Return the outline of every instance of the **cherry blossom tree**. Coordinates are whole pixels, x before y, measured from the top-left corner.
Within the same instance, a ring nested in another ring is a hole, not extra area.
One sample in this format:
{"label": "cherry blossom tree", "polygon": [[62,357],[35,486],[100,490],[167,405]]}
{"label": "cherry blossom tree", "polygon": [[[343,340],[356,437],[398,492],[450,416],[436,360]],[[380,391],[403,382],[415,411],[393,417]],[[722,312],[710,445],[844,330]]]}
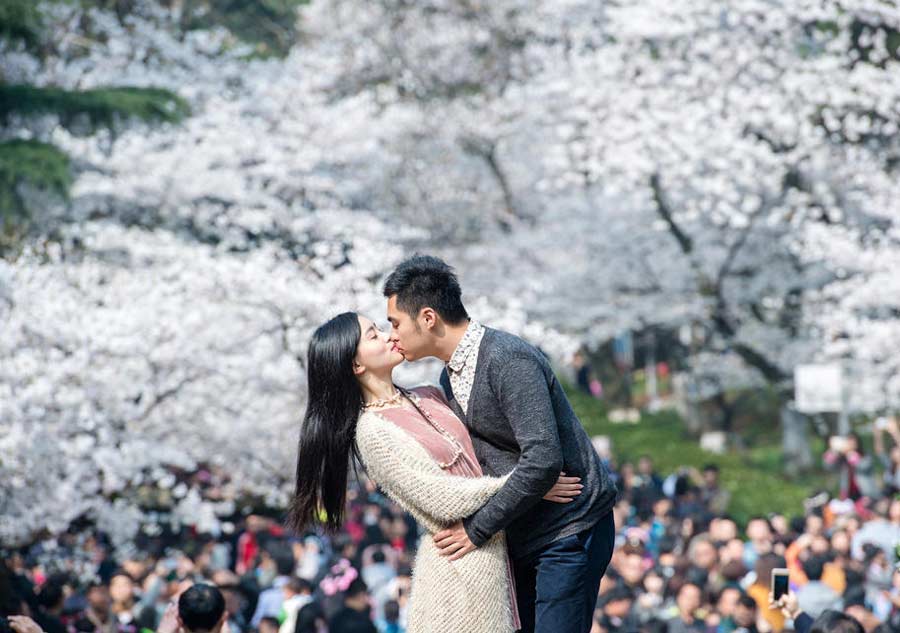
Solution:
{"label": "cherry blossom tree", "polygon": [[[577,340],[599,343],[625,329],[688,326],[701,333],[692,346],[691,370],[706,397],[764,383],[786,392],[796,363],[840,357],[854,378],[852,407],[863,412],[897,404],[900,387],[890,341],[898,341],[897,100],[897,8],[874,0],[825,3],[809,0],[776,6],[754,0],[627,3],[436,0],[412,3],[389,0],[313,2],[301,10],[298,41],[284,58],[258,58],[223,28],[180,32],[181,14],[145,0],[124,21],[101,9],[56,8],[61,55],[37,66],[26,52],[4,57],[4,73],[83,90],[102,85],[160,86],[190,103],[192,115],[183,122],[150,128],[138,125],[86,137],[50,123],[47,138],[76,160],[70,204],[44,206],[43,231],[0,265],[0,424],[0,481],[4,481],[2,540],[25,540],[40,527],[58,530],[86,512],[125,541],[143,518],[135,490],[146,483],[174,487],[171,469],[226,464],[242,491],[284,504],[304,397],[303,354],[314,325],[347,308],[384,316],[378,283],[400,258],[417,249],[444,255],[460,271],[470,312],[484,322],[523,334],[562,361]],[[186,518],[229,510],[177,485],[180,514]],[[87,11],[99,35],[89,47],[62,34],[78,11]],[[434,365],[408,368],[403,380],[434,380]]]}

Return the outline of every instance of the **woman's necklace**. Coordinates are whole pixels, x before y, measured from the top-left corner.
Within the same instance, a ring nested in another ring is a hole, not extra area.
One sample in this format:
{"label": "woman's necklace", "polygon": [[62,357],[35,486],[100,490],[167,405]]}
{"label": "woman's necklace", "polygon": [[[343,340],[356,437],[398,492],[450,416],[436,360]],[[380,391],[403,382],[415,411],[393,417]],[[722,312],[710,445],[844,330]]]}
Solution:
{"label": "woman's necklace", "polygon": [[425,420],[442,436],[450,443],[453,448],[453,454],[448,462],[444,463],[438,462],[438,465],[443,469],[448,468],[458,461],[463,452],[463,447],[453,434],[449,432],[436,421],[431,416],[425,409],[419,406],[416,394],[411,395],[405,392],[401,392]]}
{"label": "woman's necklace", "polygon": [[393,395],[387,398],[374,400],[363,405],[363,409],[367,409],[380,408],[388,406],[400,404],[402,399],[403,395],[399,388],[394,385],[395,391]]}

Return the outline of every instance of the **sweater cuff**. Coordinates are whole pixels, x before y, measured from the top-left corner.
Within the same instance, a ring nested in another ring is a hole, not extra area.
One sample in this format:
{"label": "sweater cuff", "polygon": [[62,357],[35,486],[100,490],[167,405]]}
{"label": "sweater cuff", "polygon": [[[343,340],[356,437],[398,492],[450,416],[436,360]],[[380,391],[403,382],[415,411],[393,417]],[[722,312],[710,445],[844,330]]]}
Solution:
{"label": "sweater cuff", "polygon": [[481,547],[487,540],[486,538],[481,538],[476,532],[472,523],[474,515],[464,519],[462,521],[464,529],[470,541],[477,547]]}

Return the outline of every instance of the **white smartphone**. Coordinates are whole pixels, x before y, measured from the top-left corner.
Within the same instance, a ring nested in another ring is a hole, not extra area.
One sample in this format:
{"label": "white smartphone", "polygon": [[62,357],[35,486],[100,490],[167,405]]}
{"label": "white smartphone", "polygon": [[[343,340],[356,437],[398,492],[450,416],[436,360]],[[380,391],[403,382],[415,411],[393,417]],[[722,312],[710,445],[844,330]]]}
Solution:
{"label": "white smartphone", "polygon": [[771,590],[774,600],[777,601],[781,597],[789,592],[789,570],[786,568],[776,568],[772,570],[771,579]]}

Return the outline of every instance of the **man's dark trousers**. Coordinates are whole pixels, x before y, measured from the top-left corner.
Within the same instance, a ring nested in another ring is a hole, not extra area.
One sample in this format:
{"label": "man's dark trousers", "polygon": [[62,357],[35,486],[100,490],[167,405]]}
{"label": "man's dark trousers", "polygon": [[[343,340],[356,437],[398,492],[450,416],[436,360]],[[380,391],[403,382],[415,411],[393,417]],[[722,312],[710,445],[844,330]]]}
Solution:
{"label": "man's dark trousers", "polygon": [[557,541],[521,560],[514,560],[517,600],[522,624],[521,633],[590,633],[600,582],[612,557],[615,539],[614,514],[610,512],[590,528]]}

